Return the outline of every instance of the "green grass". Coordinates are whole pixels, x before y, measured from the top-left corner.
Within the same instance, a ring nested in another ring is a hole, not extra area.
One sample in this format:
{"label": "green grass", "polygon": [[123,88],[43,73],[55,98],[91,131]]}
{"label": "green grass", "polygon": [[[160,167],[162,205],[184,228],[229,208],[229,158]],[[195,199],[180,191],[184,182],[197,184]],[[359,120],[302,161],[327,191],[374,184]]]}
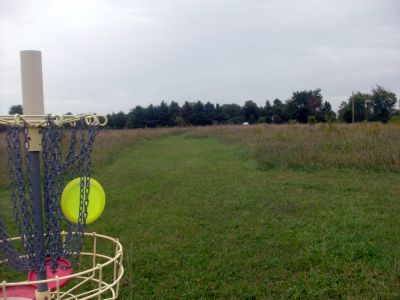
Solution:
{"label": "green grass", "polygon": [[[400,297],[400,231],[399,226],[400,204],[398,200],[400,174],[385,172],[369,172],[352,169],[332,169],[305,171],[285,168],[262,169],[241,146],[226,143],[210,138],[193,138],[183,135],[172,135],[143,142],[127,149],[109,163],[95,166],[95,178],[101,182],[107,192],[107,207],[102,217],[87,229],[120,238],[125,250],[126,275],[123,279],[121,299],[316,299],[337,298],[360,299],[383,298],[396,299]],[[6,201],[3,192],[0,201]]]}
{"label": "green grass", "polygon": [[212,139],[193,139],[176,136],[147,142],[126,153],[112,164],[101,170],[97,175],[108,192],[108,207],[103,219],[98,221],[93,229],[120,237],[125,246],[127,275],[124,280],[123,299],[134,295],[138,298],[330,298],[348,297],[352,298],[399,297],[399,260],[400,256],[398,219],[400,207],[397,197],[399,176],[394,174],[368,173],[353,170],[306,172],[287,170],[260,171],[255,162],[247,159],[245,154],[236,147],[227,145]]}

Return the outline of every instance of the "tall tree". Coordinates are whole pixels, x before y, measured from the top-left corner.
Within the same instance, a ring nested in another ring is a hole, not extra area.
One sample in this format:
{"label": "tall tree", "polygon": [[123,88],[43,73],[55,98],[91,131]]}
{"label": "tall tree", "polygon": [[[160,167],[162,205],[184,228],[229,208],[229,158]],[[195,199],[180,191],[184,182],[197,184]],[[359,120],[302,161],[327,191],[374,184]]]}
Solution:
{"label": "tall tree", "polygon": [[126,127],[127,123],[127,115],[122,111],[121,111],[117,113],[112,113],[110,120],[109,120],[111,128],[114,129],[122,129]]}
{"label": "tall tree", "polygon": [[146,126],[152,128],[156,127],[160,125],[160,117],[158,108],[151,104],[145,109],[145,118]]}
{"label": "tall tree", "polygon": [[344,122],[351,123],[353,116],[353,102],[354,104],[354,122],[360,122],[368,119],[369,112],[368,109],[368,102],[370,101],[371,95],[365,93],[357,92],[352,94],[347,101],[342,103],[339,108],[338,113],[339,120]]}
{"label": "tall tree", "polygon": [[397,102],[397,99],[395,94],[389,91],[378,85],[372,89],[372,92],[370,100],[368,103],[368,107],[370,111],[370,120],[375,121],[388,122],[390,116],[394,113],[394,109]]}
{"label": "tall tree", "polygon": [[307,90],[294,92],[291,99],[288,100],[286,104],[287,106],[287,110],[290,119],[294,119],[301,123],[307,123],[309,116],[316,116],[321,112],[322,98],[321,92],[320,88],[315,90]]}
{"label": "tall tree", "polygon": [[190,125],[190,117],[193,111],[193,104],[190,103],[186,101],[182,107],[181,112],[182,117],[184,125]]}
{"label": "tall tree", "polygon": [[235,104],[223,104],[221,107],[221,108],[223,112],[226,116],[229,123],[237,124],[243,122],[243,119],[241,115],[242,109],[239,105]]}
{"label": "tall tree", "polygon": [[197,101],[192,107],[192,112],[190,116],[189,117],[190,124],[195,125],[209,125],[208,120],[206,117],[206,113],[204,105],[201,101]]}
{"label": "tall tree", "polygon": [[320,114],[317,117],[317,121],[320,122],[331,122],[336,120],[336,114],[332,109],[332,108],[331,104],[327,101],[326,101],[322,103],[321,110]]}
{"label": "tall tree", "polygon": [[288,119],[286,113],[286,106],[281,100],[276,98],[273,102],[272,109],[272,122],[276,124],[280,124],[286,122],[287,122]]}
{"label": "tall tree", "polygon": [[250,123],[251,124],[255,123],[258,119],[260,115],[260,111],[256,103],[251,100],[247,100],[249,101],[246,101],[243,107],[242,112],[244,120],[245,121]]}
{"label": "tall tree", "polygon": [[273,108],[269,100],[267,100],[265,105],[263,109],[262,110],[261,114],[264,119],[266,123],[272,123],[273,115]]}
{"label": "tall tree", "polygon": [[171,114],[169,105],[166,102],[162,101],[160,105],[158,107],[159,125],[164,126],[172,126],[174,122],[173,121],[172,114]]}
{"label": "tall tree", "polygon": [[170,104],[170,110],[172,126],[181,125],[183,120],[181,116],[181,109],[178,103],[173,101]]}
{"label": "tall tree", "polygon": [[224,112],[222,108],[219,104],[216,104],[215,111],[215,120],[216,120],[218,124],[225,123],[228,119],[228,117]]}
{"label": "tall tree", "polygon": [[214,123],[215,115],[215,108],[213,103],[208,102],[204,105],[205,115],[205,121],[207,125],[210,125]]}
{"label": "tall tree", "polygon": [[145,109],[141,106],[136,106],[135,108],[131,110],[128,114],[128,128],[142,128],[146,127],[146,122]]}

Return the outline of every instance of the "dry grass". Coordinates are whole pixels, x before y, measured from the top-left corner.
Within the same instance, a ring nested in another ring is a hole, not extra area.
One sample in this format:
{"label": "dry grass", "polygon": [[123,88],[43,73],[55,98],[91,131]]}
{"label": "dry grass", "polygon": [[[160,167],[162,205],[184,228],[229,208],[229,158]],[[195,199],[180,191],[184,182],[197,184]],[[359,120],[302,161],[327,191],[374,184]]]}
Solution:
{"label": "dry grass", "polygon": [[209,136],[240,144],[246,151],[250,151],[263,167],[319,168],[353,168],[369,170],[380,170],[400,172],[400,127],[393,125],[387,125],[379,123],[369,123],[352,125],[342,124],[294,125],[267,125],[245,126],[225,126],[196,128],[191,132],[191,136]]}

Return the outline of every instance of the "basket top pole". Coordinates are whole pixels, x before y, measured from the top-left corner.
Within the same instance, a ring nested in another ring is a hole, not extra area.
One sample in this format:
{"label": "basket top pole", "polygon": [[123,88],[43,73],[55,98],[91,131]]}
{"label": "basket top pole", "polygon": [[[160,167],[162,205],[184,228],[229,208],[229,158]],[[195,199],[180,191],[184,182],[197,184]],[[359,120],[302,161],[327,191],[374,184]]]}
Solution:
{"label": "basket top pole", "polygon": [[44,106],[43,87],[42,64],[41,52],[34,50],[25,50],[20,52],[21,72],[22,92],[23,108],[24,114],[29,115],[44,115]]}
{"label": "basket top pole", "polygon": [[[29,131],[29,162],[30,182],[32,190],[31,196],[32,200],[34,224],[36,224],[35,233],[35,244],[34,242],[36,263],[39,265],[45,265],[43,234],[43,216],[41,187],[40,162],[40,152],[41,150],[39,128],[36,128]],[[29,114],[34,114],[43,115],[44,111],[43,88],[41,51],[26,50],[20,52],[23,107],[24,113]],[[48,289],[47,282],[38,284],[36,299],[50,299],[50,294]],[[43,280],[47,279],[46,270],[37,273],[37,279]]]}
{"label": "basket top pole", "polygon": [[[23,108],[24,114],[31,115],[43,115],[44,113],[43,81],[42,72],[42,60],[40,51],[32,50],[25,50],[20,52],[21,70],[22,95],[23,101]],[[41,151],[39,130],[35,129],[30,131],[30,140],[29,151]]]}

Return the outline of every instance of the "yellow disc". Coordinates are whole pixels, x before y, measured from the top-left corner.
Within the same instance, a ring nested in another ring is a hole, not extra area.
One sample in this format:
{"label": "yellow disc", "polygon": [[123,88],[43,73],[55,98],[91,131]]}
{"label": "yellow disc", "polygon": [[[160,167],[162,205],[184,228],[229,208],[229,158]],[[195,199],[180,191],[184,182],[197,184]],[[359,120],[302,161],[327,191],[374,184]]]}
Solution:
{"label": "yellow disc", "polygon": [[[81,179],[78,177],[69,182],[64,189],[62,194],[61,201],[61,207],[63,212],[65,216],[70,222],[74,223],[78,223],[79,216],[80,196],[80,185]],[[94,221],[99,218],[103,211],[105,206],[105,194],[103,189],[99,182],[92,178],[91,177],[90,182],[89,203],[87,209],[88,213],[86,221],[86,224],[92,223]]]}

